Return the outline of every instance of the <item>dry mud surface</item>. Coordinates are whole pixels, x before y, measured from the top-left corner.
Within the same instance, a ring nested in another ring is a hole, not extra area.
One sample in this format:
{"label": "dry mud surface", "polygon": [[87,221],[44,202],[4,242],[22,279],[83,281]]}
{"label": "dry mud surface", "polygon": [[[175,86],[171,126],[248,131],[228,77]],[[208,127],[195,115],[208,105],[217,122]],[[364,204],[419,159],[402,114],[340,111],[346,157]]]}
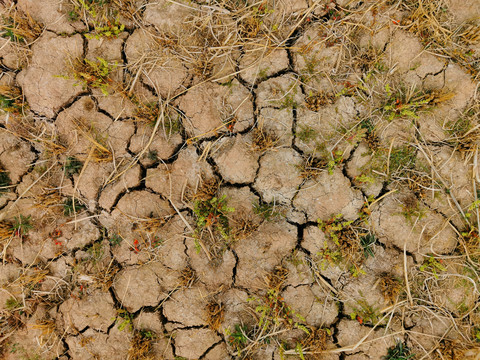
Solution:
{"label": "dry mud surface", "polygon": [[414,359],[480,359],[479,194],[478,147],[480,143],[480,2],[476,0],[367,1],[285,0],[276,1],[64,0],[0,0],[1,19],[0,54],[0,359],[109,359],[259,359],[397,360]]}

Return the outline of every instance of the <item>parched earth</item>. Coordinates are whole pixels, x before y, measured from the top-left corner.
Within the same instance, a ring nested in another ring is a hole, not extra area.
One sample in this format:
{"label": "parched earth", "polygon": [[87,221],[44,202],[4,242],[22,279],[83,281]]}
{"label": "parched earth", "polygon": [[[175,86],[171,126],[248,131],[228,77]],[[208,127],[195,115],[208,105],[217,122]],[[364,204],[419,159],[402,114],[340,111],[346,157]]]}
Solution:
{"label": "parched earth", "polygon": [[[208,359],[349,359],[478,359],[480,335],[478,203],[479,171],[477,164],[479,133],[480,3],[476,1],[327,1],[285,0],[279,2],[132,0],[0,0],[3,24],[0,40],[0,241],[0,358],[5,359]],[[431,14],[438,14],[439,29],[429,23]]]}

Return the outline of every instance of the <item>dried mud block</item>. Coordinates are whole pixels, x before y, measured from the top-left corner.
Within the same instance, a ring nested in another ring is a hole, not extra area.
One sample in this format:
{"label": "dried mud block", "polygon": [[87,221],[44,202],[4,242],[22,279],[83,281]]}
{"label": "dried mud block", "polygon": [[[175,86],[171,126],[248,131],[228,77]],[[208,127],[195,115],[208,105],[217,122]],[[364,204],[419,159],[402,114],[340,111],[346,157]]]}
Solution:
{"label": "dried mud block", "polygon": [[[240,188],[234,187],[222,187],[218,194],[219,197],[226,196],[227,205],[235,210],[229,214],[229,226],[231,230],[241,238],[249,235],[249,230],[259,225],[263,220],[262,216],[254,212],[254,205],[259,204],[259,197],[252,193],[249,187],[245,186]],[[246,226],[249,228],[244,232]]]}
{"label": "dried mud block", "polygon": [[175,348],[175,355],[187,358],[188,359],[198,359],[213,345],[222,339],[213,331],[208,329],[190,329],[186,330],[176,330],[174,340]]}
{"label": "dried mud block", "polygon": [[296,13],[307,9],[308,5],[307,1],[303,0],[280,0],[276,6],[278,9],[279,13],[287,15],[291,15],[292,13]]}
{"label": "dried mud block", "polygon": [[257,131],[261,132],[265,136],[270,136],[274,142],[275,147],[280,146],[291,146],[293,137],[292,131],[293,121],[293,113],[291,108],[280,109],[270,108],[262,108],[260,111],[260,115],[258,118]]}
{"label": "dried mud block", "polygon": [[416,85],[421,86],[421,80],[429,74],[434,74],[439,72],[444,68],[444,63],[434,56],[425,52],[423,46],[418,38],[414,35],[406,31],[401,30],[397,30],[393,35],[392,39],[388,45],[386,52],[391,56],[391,66],[396,66],[397,71],[405,75],[404,80]]}
{"label": "dried mud block", "polygon": [[240,60],[240,75],[243,79],[251,84],[262,81],[280,71],[288,68],[289,64],[288,54],[286,50],[282,49],[276,49],[272,50],[265,48],[263,49],[253,48],[245,50],[245,53]]}
{"label": "dried mud block", "polygon": [[315,281],[312,275],[312,271],[309,265],[309,260],[304,252],[300,251],[296,251],[288,256],[283,262],[283,266],[287,269],[288,273],[285,282],[286,286],[290,285],[294,287],[301,285],[310,285]]}
{"label": "dried mud block", "polygon": [[130,312],[135,312],[144,306],[156,306],[164,299],[168,296],[168,292],[180,285],[180,280],[179,273],[166,267],[162,264],[158,262],[151,262],[146,265],[140,266],[131,266],[124,269],[117,274],[114,281],[113,286],[116,296],[125,308]]}
{"label": "dried mud block", "polygon": [[[357,107],[353,99],[349,97],[340,97],[335,103],[326,105],[322,107],[321,111],[316,112],[308,109],[304,106],[300,106],[297,112],[297,117],[295,145],[305,153],[321,155],[323,153],[320,150],[327,144],[334,145],[339,140],[338,129],[350,126],[354,122],[357,115]],[[354,147],[350,144],[349,150]]]}
{"label": "dried mud block", "polygon": [[146,186],[154,191],[171,200],[177,207],[182,205],[182,194],[184,194],[185,190],[194,191],[201,182],[201,180],[209,180],[213,179],[213,172],[209,164],[204,161],[199,161],[199,158],[194,147],[187,147],[180,151],[177,160],[172,164],[159,164],[158,168],[147,169]]}
{"label": "dried mud block", "polygon": [[132,333],[128,331],[119,331],[118,326],[114,326],[109,332],[108,334],[98,333],[92,329],[88,329],[81,334],[67,337],[65,341],[68,345],[70,358],[73,360],[94,360],[98,359],[123,360],[128,357],[128,351],[130,347],[130,342]]}
{"label": "dried mud block", "polygon": [[36,0],[19,0],[17,4],[17,8],[28,14],[36,21],[45,25],[47,29],[56,33],[62,33],[71,34],[84,31],[86,28],[84,23],[80,19],[73,21],[70,19],[68,13],[73,9],[67,0],[44,0],[40,2]]}
{"label": "dried mud block", "polygon": [[[179,132],[171,133],[167,130],[163,130],[161,124],[160,127],[152,138],[152,141],[148,149],[140,159],[140,162],[145,166],[149,166],[160,160],[166,160],[175,154],[176,150],[182,142],[182,137]],[[152,135],[153,129],[151,125],[138,123],[136,133],[132,136],[129,147],[130,151],[138,155],[148,144]]]}
{"label": "dried mud block", "polygon": [[[235,285],[250,289],[261,289],[266,287],[265,277],[281,260],[285,256],[294,248],[297,240],[297,230],[295,226],[291,225],[284,221],[277,222],[264,222],[260,226],[251,236],[239,242],[234,244],[234,249],[238,257],[236,280]],[[254,273],[251,269],[255,269]]]}
{"label": "dried mud block", "polygon": [[358,212],[361,208],[363,204],[363,199],[360,191],[351,188],[349,180],[345,177],[339,169],[335,169],[331,175],[326,172],[321,173],[315,181],[311,180],[307,181],[302,187],[294,199],[293,203],[296,209],[306,213],[309,221],[325,220],[330,218],[333,215],[342,214],[346,220],[355,220],[358,216]]}
{"label": "dried mud block", "polygon": [[78,193],[82,195],[81,196],[88,200],[88,208],[93,209],[100,190],[103,187],[106,180],[109,176],[113,170],[113,166],[111,164],[91,162],[91,160],[83,169],[82,175],[76,174],[73,177],[77,187],[78,192],[76,196],[78,197]]}
{"label": "dried mud block", "polygon": [[13,184],[19,182],[24,174],[27,172],[35,158],[36,157],[34,153],[30,151],[30,147],[28,143],[24,141],[0,127],[0,164],[3,168],[2,170],[6,170]]}
{"label": "dried mud block", "polygon": [[129,33],[123,32],[118,35],[118,37],[109,39],[109,38],[104,37],[88,39],[86,58],[91,61],[96,61],[98,57],[102,58],[106,60],[110,63],[116,62],[121,63],[123,62],[122,55],[122,49],[124,41],[127,37]]}
{"label": "dried mud block", "polygon": [[298,167],[302,162],[301,156],[294,149],[280,149],[277,151],[268,151],[260,160],[260,168],[253,187],[261,194],[262,198],[265,202],[273,202],[283,204],[289,204],[296,193],[298,188],[302,181]]}
{"label": "dried mud block", "polygon": [[476,0],[449,0],[449,9],[454,15],[454,16],[458,22],[465,22],[476,19],[480,18],[480,8]]}
{"label": "dried mud block", "polygon": [[303,97],[299,79],[290,75],[282,75],[282,76],[269,79],[259,84],[257,90],[257,108],[269,107],[280,108],[291,108],[303,102]]}
{"label": "dried mud block", "polygon": [[[157,90],[158,94],[165,98],[169,98],[177,94],[188,77],[187,69],[178,57],[173,54],[170,50],[161,46],[152,34],[143,29],[137,29],[130,35],[125,44],[125,52],[128,63],[134,73],[141,71],[140,79],[146,84]],[[164,20],[165,13],[159,17]],[[176,6],[176,4],[168,3],[169,5]],[[177,13],[174,18],[179,18]]]}
{"label": "dried mud block", "polygon": [[245,291],[235,288],[231,288],[218,295],[218,301],[221,303],[224,310],[224,315],[222,324],[220,325],[220,329],[226,338],[227,337],[226,330],[229,329],[234,329],[236,324],[249,322],[247,308],[249,305],[248,301],[249,295]]}
{"label": "dried mud block", "polygon": [[163,218],[169,215],[173,215],[174,211],[170,206],[168,202],[164,200],[159,196],[143,189],[138,191],[133,191],[126,194],[120,199],[114,210],[127,217],[135,219]]}
{"label": "dried mud block", "polygon": [[203,358],[203,359],[208,360],[230,360],[232,359],[230,355],[229,354],[226,344],[223,342],[214,347],[214,348],[208,351]]}
{"label": "dried mud block", "polygon": [[[151,250],[154,250],[155,254],[160,262],[172,270],[182,270],[186,265],[186,260],[184,238],[185,225],[179,216],[173,216],[164,224],[147,232],[140,230],[145,222],[145,218],[133,218],[125,216],[120,211],[114,210],[112,216],[104,216],[100,217],[101,224],[106,227],[113,233],[117,234],[123,238],[123,241],[112,249],[112,252],[118,262],[123,264],[130,265],[147,262],[150,260]],[[138,247],[140,251],[133,251],[135,247],[134,239],[141,240]],[[157,240],[159,243],[153,245],[151,243]],[[157,218],[160,222],[162,218]],[[149,251],[142,251],[145,249]]]}
{"label": "dried mud block", "polygon": [[[401,280],[404,276],[404,258],[403,251],[401,252],[393,248],[388,247],[385,249],[381,246],[377,246],[373,248],[375,256],[365,260],[364,264],[365,270],[368,274],[372,273],[381,276],[384,274],[390,274]],[[412,256],[407,255],[407,269],[411,269],[415,265]]]}
{"label": "dried mud block", "polygon": [[358,146],[355,150],[352,157],[348,162],[346,168],[347,173],[349,177],[353,179],[353,183],[361,189],[368,196],[372,196],[377,197],[380,193],[383,187],[383,184],[378,177],[372,177],[373,182],[361,182],[356,180],[356,178],[362,175],[364,171],[369,165],[372,161],[373,157],[373,153],[366,143],[362,142]]}
{"label": "dried mud block", "polygon": [[188,17],[194,15],[196,11],[195,4],[188,2],[182,0],[174,3],[164,0],[160,0],[158,1],[152,2],[146,5],[143,19],[146,24],[154,25],[159,31],[179,33],[184,27]]}
{"label": "dried mud block", "polygon": [[210,153],[218,168],[224,180],[231,183],[244,184],[253,182],[257,172],[258,166],[258,159],[259,155],[252,150],[251,144],[248,143],[249,136],[238,135],[235,137],[223,138],[216,142]]}
{"label": "dried mud block", "polygon": [[129,190],[127,189],[140,185],[141,171],[140,165],[138,164],[127,170],[124,174],[112,183],[106,186],[101,192],[99,200],[99,205],[103,208],[109,210],[114,204],[119,195],[123,192]]}
{"label": "dried mud block", "polygon": [[210,291],[215,291],[223,286],[229,287],[233,280],[233,270],[236,264],[236,259],[231,250],[226,250],[221,253],[216,255],[210,262],[203,251],[198,252],[193,240],[187,240],[187,252],[192,269],[194,270],[199,281],[203,283]]}
{"label": "dried mud block", "polygon": [[[372,331],[371,327],[366,327],[361,325],[355,320],[341,320],[337,327],[338,335],[337,333],[338,344],[342,347],[352,346],[358,343],[366,335],[371,332],[365,341],[364,344],[355,349],[350,352],[346,352],[346,358],[353,360],[367,359],[376,360],[381,360],[387,353],[389,347],[395,346],[395,339],[391,336],[385,336],[385,329],[380,329]],[[371,341],[371,340],[378,339],[379,340]]]}
{"label": "dried mud block", "polygon": [[474,308],[479,297],[479,294],[475,284],[467,276],[469,270],[463,265],[450,260],[444,259],[441,263],[445,270],[438,273],[437,278],[433,279],[428,276],[430,275],[425,274],[427,278],[424,281],[425,285],[429,290],[429,295],[433,303],[442,308],[446,309],[459,317],[464,316]]}
{"label": "dried mud block", "polygon": [[195,285],[194,287],[181,289],[175,293],[164,302],[163,309],[163,314],[169,323],[169,328],[201,326],[207,325],[206,316],[206,298],[208,295],[208,290],[202,286]]}
{"label": "dried mud block", "polygon": [[309,286],[288,287],[282,294],[285,301],[294,311],[304,317],[308,325],[316,327],[329,327],[336,319],[338,315],[338,309],[333,298],[328,296],[327,292],[317,285]]}
{"label": "dried mud block", "polygon": [[90,97],[86,96],[78,100],[70,107],[59,114],[56,121],[58,132],[61,140],[68,144],[68,151],[70,155],[80,155],[81,158],[85,158],[95,143],[98,143],[117,157],[128,155],[126,147],[135,130],[134,124],[130,122],[117,121],[113,121],[105,115],[96,111],[96,105]]}
{"label": "dried mud block", "polygon": [[236,80],[233,80],[230,85],[224,86],[209,82],[201,84],[189,90],[185,95],[181,97],[178,103],[179,108],[184,112],[187,118],[184,121],[184,126],[189,136],[199,138],[211,137],[224,132],[230,129],[235,132],[244,130],[253,124],[253,106],[250,92]]}
{"label": "dried mud block", "polygon": [[15,264],[5,264],[1,263],[0,266],[0,287],[5,290],[0,293],[0,311],[8,311],[7,300],[13,297],[16,298],[21,296],[22,290],[20,286],[15,286],[15,280],[19,278],[22,273],[22,268]]}
{"label": "dried mud block", "polygon": [[[67,38],[57,36],[49,32],[45,32],[32,46],[33,55],[29,66],[18,74],[17,81],[22,88],[24,94],[32,110],[42,115],[52,118],[59,110],[76,96],[83,92],[82,86],[76,86],[76,80],[70,78],[71,71],[68,59],[80,58],[83,53],[83,41],[81,35],[77,34]],[[60,76],[69,76],[68,80]]]}
{"label": "dried mud block", "polygon": [[402,250],[406,245],[406,250],[415,254],[424,253],[446,254],[452,251],[455,247],[457,243],[456,234],[443,216],[429,209],[422,204],[418,202],[414,195],[410,193],[397,193],[384,198],[381,202],[376,205],[372,211],[371,220],[379,240],[387,246],[392,245]]}
{"label": "dried mud block", "polygon": [[63,316],[64,328],[69,333],[76,333],[77,331],[81,331],[88,327],[95,330],[104,332],[106,333],[109,327],[113,322],[117,314],[112,297],[108,292],[104,292],[100,290],[94,290],[96,291],[80,299],[69,298],[61,304],[59,310]]}

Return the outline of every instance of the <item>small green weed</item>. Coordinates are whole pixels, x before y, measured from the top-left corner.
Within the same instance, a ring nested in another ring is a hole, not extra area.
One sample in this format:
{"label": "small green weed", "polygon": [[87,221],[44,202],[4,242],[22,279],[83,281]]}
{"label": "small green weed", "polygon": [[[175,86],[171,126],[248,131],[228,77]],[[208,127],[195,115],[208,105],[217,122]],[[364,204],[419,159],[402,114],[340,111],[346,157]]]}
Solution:
{"label": "small green weed", "polygon": [[74,78],[78,83],[82,85],[83,89],[92,88],[99,88],[104,95],[109,95],[108,90],[113,81],[110,77],[111,74],[119,64],[116,62],[111,64],[103,58],[97,57],[97,61],[93,61],[86,59],[76,61],[74,65]]}
{"label": "small green weed", "polygon": [[1,169],[1,166],[0,168],[0,196],[4,193],[8,192],[8,188],[11,184],[11,180],[9,174],[10,173],[6,171]]}
{"label": "small green weed", "polygon": [[16,114],[20,114],[26,106],[22,93],[21,89],[17,87],[11,86],[0,86],[0,109],[6,112]]}
{"label": "small green weed", "polygon": [[438,273],[439,271],[443,272],[448,270],[442,265],[441,260],[437,260],[433,255],[429,255],[428,257],[420,267],[420,271],[427,271],[431,272],[438,280]]}
{"label": "small green weed", "polygon": [[360,238],[360,245],[362,246],[365,258],[372,257],[374,257],[373,247],[377,240],[374,234],[370,233],[366,235],[361,237]]}
{"label": "small green weed", "polygon": [[476,342],[480,342],[480,327],[475,327],[473,330],[473,337]]}
{"label": "small green weed", "polygon": [[318,134],[317,135],[317,131],[310,127],[304,125],[300,125],[298,130],[297,130],[295,134],[298,139],[304,142],[309,142],[317,138]]}
{"label": "small green weed", "polygon": [[359,321],[360,324],[369,323],[367,324],[375,325],[379,320],[381,316],[379,309],[367,303],[367,301],[363,299],[357,301],[358,307],[354,307],[352,312],[350,314],[351,319]]}
{"label": "small green weed", "polygon": [[125,329],[129,331],[133,331],[133,314],[129,313],[127,310],[123,309],[118,309],[117,312],[117,316],[115,320],[118,325],[118,329],[121,331],[125,330]]}
{"label": "small green weed", "polygon": [[418,114],[421,110],[425,110],[430,101],[426,95],[418,91],[414,91],[412,95],[402,89],[395,92],[394,93],[388,83],[385,87],[385,91],[387,95],[387,98],[383,106],[383,111],[389,121],[391,121],[397,118],[410,117],[414,119],[418,119]]}
{"label": "small green weed", "polygon": [[19,237],[22,238],[32,229],[33,229],[33,225],[31,222],[31,215],[27,216],[23,216],[22,214],[19,215],[21,216],[13,218],[15,219],[12,227],[11,230],[14,231],[14,234]]}
{"label": "small green weed", "polygon": [[213,228],[219,231],[219,232],[224,239],[228,239],[229,228],[227,215],[236,209],[227,206],[226,194],[220,198],[214,197],[209,200],[197,200],[194,204],[194,212],[197,218],[196,223],[197,229]]}
{"label": "small green weed", "polygon": [[[391,150],[388,166],[388,170],[389,174],[395,174],[398,176],[405,176],[410,170],[414,168],[416,159],[416,151],[414,147],[406,145],[402,146],[396,147]],[[385,168],[387,165],[385,163]]]}
{"label": "small green weed", "polygon": [[64,215],[67,216],[71,216],[81,211],[86,209],[85,205],[80,203],[78,199],[73,200],[72,196],[64,201]]}
{"label": "small green weed", "polygon": [[23,305],[23,304],[13,297],[11,297],[7,299],[5,305],[6,309],[10,310],[14,310],[22,307]]}
{"label": "small green weed", "polygon": [[122,241],[123,240],[121,236],[117,234],[113,234],[109,239],[109,242],[111,246],[118,246]]}
{"label": "small green weed", "polygon": [[228,336],[227,340],[230,346],[240,353],[247,345],[249,341],[248,337],[247,336],[248,332],[248,328],[246,326],[237,324],[235,326],[235,330],[232,332],[227,330],[226,335]]}
{"label": "small green weed", "polygon": [[411,354],[410,350],[405,344],[401,342],[397,342],[397,343],[394,347],[390,347],[388,350],[387,355],[382,358],[385,360],[407,360],[415,358],[415,354]]}
{"label": "small green weed", "polygon": [[257,202],[253,204],[253,210],[255,214],[259,215],[263,218],[268,221],[272,220],[280,216],[280,212],[275,209],[275,205],[274,204]]}
{"label": "small green weed", "polygon": [[112,38],[117,38],[124,30],[126,25],[119,23],[118,19],[113,21],[114,22],[109,21],[103,26],[95,26],[95,33],[93,34],[85,34],[86,38],[91,39]]}
{"label": "small green weed", "polygon": [[321,230],[325,233],[327,237],[331,239],[336,245],[340,245],[340,241],[339,237],[341,236],[342,231],[347,230],[354,221],[345,221],[342,214],[338,214],[326,221],[318,220],[318,225]]}
{"label": "small green weed", "polygon": [[67,157],[66,164],[65,162],[64,170],[66,175],[73,175],[77,173],[82,169],[83,165],[83,163],[74,157]]}

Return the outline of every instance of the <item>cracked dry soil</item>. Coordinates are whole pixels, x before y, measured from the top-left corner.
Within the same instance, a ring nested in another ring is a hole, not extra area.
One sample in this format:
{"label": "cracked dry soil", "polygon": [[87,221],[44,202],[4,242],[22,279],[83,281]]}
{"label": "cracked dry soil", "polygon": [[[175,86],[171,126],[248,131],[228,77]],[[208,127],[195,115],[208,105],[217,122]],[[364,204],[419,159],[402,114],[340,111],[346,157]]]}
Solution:
{"label": "cracked dry soil", "polygon": [[[419,29],[418,10],[410,1],[324,1],[288,0],[259,2],[139,0],[1,0],[2,32],[0,39],[0,250],[0,358],[5,359],[166,359],[318,359],[337,360],[390,359],[479,359],[480,351],[478,199],[479,173],[477,168],[479,104],[480,3],[476,0],[420,1],[428,10],[441,6],[453,28],[469,33],[467,64],[433,51]],[[399,345],[407,349],[403,357],[390,355]]]}

